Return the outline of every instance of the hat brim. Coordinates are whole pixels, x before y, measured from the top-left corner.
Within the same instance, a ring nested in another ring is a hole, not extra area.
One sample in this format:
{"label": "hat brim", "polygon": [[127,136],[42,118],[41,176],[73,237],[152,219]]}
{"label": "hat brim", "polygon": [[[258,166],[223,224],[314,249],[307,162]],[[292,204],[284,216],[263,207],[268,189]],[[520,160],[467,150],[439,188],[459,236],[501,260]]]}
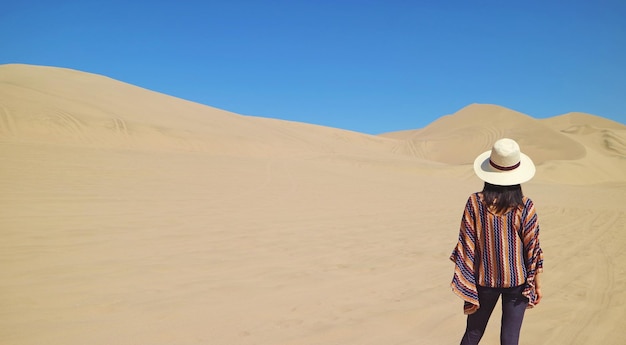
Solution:
{"label": "hat brim", "polygon": [[526,155],[520,152],[520,166],[513,170],[507,171],[496,170],[490,163],[491,149],[479,155],[474,162],[474,170],[476,175],[482,180],[491,184],[496,185],[507,186],[521,184],[528,181],[534,177],[536,170],[536,168],[532,160]]}

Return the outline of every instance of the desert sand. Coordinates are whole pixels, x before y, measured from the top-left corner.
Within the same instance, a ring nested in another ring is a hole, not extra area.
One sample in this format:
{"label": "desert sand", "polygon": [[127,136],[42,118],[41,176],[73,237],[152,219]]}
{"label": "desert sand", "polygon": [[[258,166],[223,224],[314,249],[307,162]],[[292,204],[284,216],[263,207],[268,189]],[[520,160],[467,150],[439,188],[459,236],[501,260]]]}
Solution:
{"label": "desert sand", "polygon": [[[465,327],[461,301],[449,288],[453,265],[448,259],[457,239],[462,209],[469,194],[482,188],[471,167],[472,160],[500,137],[514,138],[535,161],[538,169],[535,179],[524,185],[524,192],[536,202],[542,231],[541,241],[545,254],[544,301],[525,315],[521,344],[626,344],[626,126],[592,114],[571,113],[540,120],[496,105],[472,104],[423,128],[375,136],[294,122],[244,116],[178,99],[97,75],[65,69],[23,65],[1,65],[0,74],[0,343],[5,345],[44,344],[150,344],[291,345],[458,344]],[[499,312],[496,308],[482,344],[499,344]]]}

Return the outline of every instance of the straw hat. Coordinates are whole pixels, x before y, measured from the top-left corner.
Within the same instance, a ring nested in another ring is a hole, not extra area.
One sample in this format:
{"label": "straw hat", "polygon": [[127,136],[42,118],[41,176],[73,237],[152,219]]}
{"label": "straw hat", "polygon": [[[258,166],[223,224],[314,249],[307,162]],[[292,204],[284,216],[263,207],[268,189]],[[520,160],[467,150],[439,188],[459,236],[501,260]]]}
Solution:
{"label": "straw hat", "polygon": [[505,186],[520,184],[528,181],[534,176],[536,169],[534,164],[530,158],[525,154],[521,153],[519,145],[513,139],[504,138],[496,141],[493,146],[492,150],[484,152],[477,157],[474,162],[474,170],[477,176],[482,180],[491,184]]}

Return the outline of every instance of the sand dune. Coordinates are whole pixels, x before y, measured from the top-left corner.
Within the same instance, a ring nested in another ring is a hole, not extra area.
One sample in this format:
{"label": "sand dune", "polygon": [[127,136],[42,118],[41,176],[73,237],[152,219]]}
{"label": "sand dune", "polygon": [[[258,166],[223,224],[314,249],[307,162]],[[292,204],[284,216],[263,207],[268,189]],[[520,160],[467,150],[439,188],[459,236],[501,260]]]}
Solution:
{"label": "sand dune", "polygon": [[[625,344],[626,245],[626,133],[625,126],[593,115],[574,113],[541,120],[495,105],[471,105],[424,128],[376,136],[306,124],[239,115],[167,96],[100,76],[64,69],[22,65],[0,65],[0,220],[0,306],[0,344],[302,344],[457,344],[465,325],[460,300],[447,288],[453,272],[448,257],[455,243],[462,209],[468,194],[482,187],[468,164],[499,136],[514,137],[538,164],[537,178],[523,187],[538,205],[546,260],[544,303],[528,312],[522,333],[522,344]],[[483,344],[498,344],[498,316],[496,311]]]}
{"label": "sand dune", "polygon": [[553,128],[569,136],[582,143],[587,147],[600,154],[620,159],[626,158],[626,125],[621,124],[610,120],[587,114],[581,113],[570,113],[567,114],[543,120],[547,124]]}
{"label": "sand dune", "polygon": [[382,152],[388,151],[396,142],[382,138],[312,125],[239,115],[160,94],[100,76],[68,70],[20,65],[4,65],[0,71],[0,80],[4,98],[0,114],[3,120],[0,129],[6,138],[11,137],[23,142],[60,143],[81,145],[81,147],[159,149],[185,151],[198,151],[218,154],[271,155],[308,152],[314,154],[319,152],[334,153],[339,149],[351,152],[370,148]]}
{"label": "sand dune", "polygon": [[626,178],[626,126],[597,116],[579,113],[572,113],[541,120],[495,105],[473,104],[460,110],[455,114],[442,117],[425,128],[384,134],[381,136],[400,140],[405,144],[400,151],[425,159],[450,164],[471,164],[477,152],[489,150],[491,145],[497,138],[508,137],[517,140],[524,151],[532,157],[540,172],[538,179],[546,182],[576,184],[590,184],[612,182],[624,182]]}
{"label": "sand dune", "polygon": [[444,116],[413,135],[409,132],[405,132],[408,142],[414,149],[418,156],[428,159],[453,164],[469,164],[473,162],[474,153],[489,150],[494,141],[502,137],[509,137],[518,141],[521,147],[533,157],[535,162],[539,164],[549,160],[569,160],[582,158],[585,153],[584,146],[544,124],[540,121],[518,112],[498,106],[490,105],[473,104],[462,109],[452,115]]}

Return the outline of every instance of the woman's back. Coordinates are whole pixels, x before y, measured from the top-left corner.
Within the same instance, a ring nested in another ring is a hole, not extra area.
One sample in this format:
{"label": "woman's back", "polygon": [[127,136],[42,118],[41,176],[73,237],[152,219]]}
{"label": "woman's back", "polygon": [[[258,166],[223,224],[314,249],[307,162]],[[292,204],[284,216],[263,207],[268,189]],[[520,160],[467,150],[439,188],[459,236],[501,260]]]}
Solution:
{"label": "woman's back", "polygon": [[[474,229],[476,233],[477,273],[477,284],[481,286],[504,288],[522,285],[526,279],[526,272],[524,260],[524,244],[520,235],[523,222],[522,217],[524,213],[525,206],[508,207],[507,209],[499,211],[494,207],[486,202],[483,193],[476,193],[471,195],[468,201],[476,215],[474,221]],[[528,207],[532,207],[532,201],[524,197]]]}

